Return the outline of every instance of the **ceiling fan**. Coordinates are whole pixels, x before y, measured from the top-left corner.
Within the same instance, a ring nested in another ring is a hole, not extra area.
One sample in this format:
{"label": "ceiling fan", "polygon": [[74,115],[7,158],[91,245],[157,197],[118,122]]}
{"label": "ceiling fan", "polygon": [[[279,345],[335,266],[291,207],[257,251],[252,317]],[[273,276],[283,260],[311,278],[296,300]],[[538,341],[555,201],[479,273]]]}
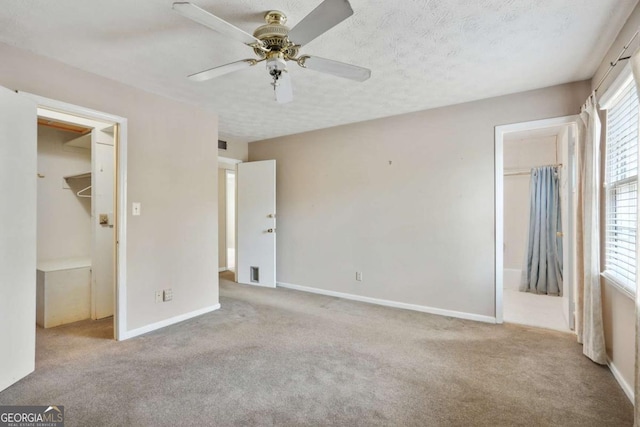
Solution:
{"label": "ceiling fan", "polygon": [[247,45],[252,48],[257,58],[245,59],[192,74],[188,78],[194,81],[204,81],[253,66],[260,62],[266,61],[266,67],[272,79],[276,99],[280,104],[292,101],[293,95],[290,77],[287,68],[287,61],[293,61],[302,67],[357,81],[365,81],[370,77],[371,71],[365,68],[319,57],[299,54],[300,48],[352,15],[353,11],[348,0],[325,0],[290,30],[285,24],[288,18],[282,11],[268,11],[265,16],[266,24],[257,28],[252,35],[189,2],[173,2],[173,10],[194,21]]}

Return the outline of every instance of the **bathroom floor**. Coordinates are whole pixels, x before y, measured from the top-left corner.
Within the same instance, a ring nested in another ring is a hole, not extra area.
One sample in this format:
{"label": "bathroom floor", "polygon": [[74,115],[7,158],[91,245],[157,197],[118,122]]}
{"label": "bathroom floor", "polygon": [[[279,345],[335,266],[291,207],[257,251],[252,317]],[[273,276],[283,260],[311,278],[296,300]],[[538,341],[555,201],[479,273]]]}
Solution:
{"label": "bathroom floor", "polygon": [[567,332],[571,332],[563,314],[561,297],[533,294],[511,289],[504,289],[503,300],[503,314],[504,322],[521,324],[526,325]]}

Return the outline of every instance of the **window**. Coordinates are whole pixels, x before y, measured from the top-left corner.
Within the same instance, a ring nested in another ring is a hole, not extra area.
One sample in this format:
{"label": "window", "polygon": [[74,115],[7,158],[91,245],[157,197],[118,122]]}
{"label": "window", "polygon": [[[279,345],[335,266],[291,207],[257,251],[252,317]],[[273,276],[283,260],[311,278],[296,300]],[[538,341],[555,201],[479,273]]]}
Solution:
{"label": "window", "polygon": [[605,276],[630,291],[635,292],[637,267],[636,259],[637,231],[638,166],[639,103],[634,80],[629,77],[616,93],[616,97],[609,102],[607,117],[605,182],[606,201],[605,230]]}

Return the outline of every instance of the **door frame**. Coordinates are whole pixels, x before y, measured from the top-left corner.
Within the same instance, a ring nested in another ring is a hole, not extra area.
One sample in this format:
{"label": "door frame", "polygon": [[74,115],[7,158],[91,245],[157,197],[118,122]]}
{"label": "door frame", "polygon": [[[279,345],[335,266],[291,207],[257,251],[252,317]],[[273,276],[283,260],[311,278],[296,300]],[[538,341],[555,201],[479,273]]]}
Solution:
{"label": "door frame", "polygon": [[[225,253],[226,265],[224,267],[218,266],[218,272],[228,271],[229,259],[228,261],[227,242],[227,238],[226,233],[228,229],[227,225],[228,221],[228,208],[226,205],[226,191],[227,187],[226,183],[227,171],[232,169],[221,168],[219,163],[224,163],[230,165],[235,165],[233,170],[237,177],[237,165],[245,161],[233,158],[218,156],[218,170],[223,169],[224,171],[225,183],[224,187],[225,191]],[[234,231],[234,238],[236,242],[236,249],[234,253],[234,264],[237,268],[237,182],[236,180],[235,197],[234,204],[235,202]],[[220,241],[220,233],[218,233],[218,238]],[[234,279],[236,278],[236,274],[234,270]]]}
{"label": "door frame", "polygon": [[[568,185],[569,196],[573,194],[575,187],[575,149],[578,132],[578,115],[567,116],[495,126],[494,140],[495,144],[494,170],[495,174],[494,180],[495,208],[495,286],[495,313],[496,323],[500,324],[504,322],[503,292],[504,280],[504,189],[504,136],[509,133],[567,125],[572,128],[573,137],[569,141],[569,157],[567,161],[566,169],[569,174]],[[575,313],[575,296],[573,290],[575,280],[573,273],[575,262],[574,256],[568,256],[569,262],[565,269],[570,273],[565,275],[570,286],[566,288],[570,293],[570,313]],[[575,255],[574,240],[574,217],[570,214],[568,218],[568,229],[565,234],[569,254]],[[567,197],[567,211],[573,212],[575,208],[573,197]]]}
{"label": "door frame", "polygon": [[[224,169],[224,174],[225,180],[224,184],[225,188],[225,247],[226,271],[231,271],[229,258],[229,236],[232,234],[234,243],[233,271],[235,277],[235,271],[236,247],[235,243],[236,239],[236,206],[237,200],[235,180],[237,174],[236,169]],[[234,179],[233,192],[233,215],[230,215],[230,206],[228,192],[230,187],[229,180],[230,175],[233,175]],[[233,233],[230,233],[231,228],[233,229]],[[234,226],[230,227],[230,225]]]}
{"label": "door frame", "polygon": [[53,110],[85,118],[114,123],[118,129],[115,144],[115,193],[115,245],[115,296],[114,319],[114,339],[119,340],[127,339],[127,320],[126,255],[127,243],[126,223],[127,217],[126,213],[127,199],[127,141],[128,127],[126,118],[56,100],[25,92],[17,92],[33,100],[38,108]]}

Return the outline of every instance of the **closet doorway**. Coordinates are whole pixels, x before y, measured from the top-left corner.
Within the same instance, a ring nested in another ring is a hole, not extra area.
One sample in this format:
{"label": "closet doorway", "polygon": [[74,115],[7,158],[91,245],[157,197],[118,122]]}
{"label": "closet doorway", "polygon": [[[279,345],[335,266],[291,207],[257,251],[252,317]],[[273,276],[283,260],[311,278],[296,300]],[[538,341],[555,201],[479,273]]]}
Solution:
{"label": "closet doorway", "polygon": [[499,323],[505,322],[516,323],[569,332],[574,328],[575,226],[574,221],[576,204],[574,187],[575,139],[577,135],[576,116],[558,118],[496,127],[496,318]]}
{"label": "closet doorway", "polygon": [[36,293],[36,324],[44,329],[81,321],[103,320],[95,325],[104,331],[99,335],[117,338],[116,296],[117,216],[117,159],[120,128],[119,123],[101,118],[84,117],[39,106],[37,110],[38,122],[37,165],[38,169],[37,196],[37,270]]}
{"label": "closet doorway", "polygon": [[[0,311],[5,322],[0,324],[0,335],[5,348],[0,359],[4,368],[0,377],[0,390],[8,387],[35,370],[37,321],[45,322],[47,311],[53,307],[50,301],[62,301],[71,305],[84,304],[86,314],[86,284],[88,280],[91,293],[91,276],[83,262],[67,260],[66,267],[59,257],[69,241],[78,236],[66,234],[57,245],[41,246],[42,253],[53,254],[54,259],[37,259],[38,252],[37,219],[47,220],[55,224],[56,214],[54,210],[38,209],[38,187],[49,179],[58,190],[72,191],[69,180],[84,179],[77,176],[92,172],[91,185],[79,189],[73,196],[88,195],[87,191],[95,192],[99,187],[94,180],[99,162],[94,162],[91,156],[91,170],[81,169],[81,173],[67,172],[67,168],[57,176],[38,169],[38,119],[44,125],[52,125],[56,122],[76,126],[79,135],[85,132],[82,128],[90,128],[92,145],[94,141],[94,126],[89,126],[77,120],[86,119],[102,122],[99,129],[113,135],[112,173],[106,173],[108,165],[103,163],[104,176],[109,175],[113,189],[111,219],[108,212],[95,211],[106,214],[103,225],[113,225],[111,240],[117,243],[109,251],[116,254],[106,264],[112,278],[110,291],[112,318],[101,321],[111,325],[109,335],[101,334],[104,338],[115,335],[116,339],[127,339],[126,316],[126,153],[127,119],[27,93],[0,87],[0,131],[7,141],[0,150],[0,180],[5,209],[0,209],[1,220],[9,226],[3,238],[3,253],[0,271],[0,293],[7,298],[0,298]],[[64,275],[73,275],[73,283],[80,283],[85,292],[68,292],[64,287],[56,287],[56,283],[68,283]],[[48,148],[59,147],[72,139],[58,135],[59,139],[50,141]],[[73,161],[86,166],[87,155],[80,155]],[[97,305],[94,309],[89,295],[89,318],[93,310],[99,316]],[[86,204],[72,214],[86,215]],[[68,113],[72,118],[54,117],[54,113]],[[46,335],[49,330],[40,328],[37,333]],[[38,281],[42,285],[38,301],[37,295]],[[91,238],[92,244],[102,238]],[[103,220],[99,214],[94,220]],[[93,263],[93,246],[90,254]]]}

